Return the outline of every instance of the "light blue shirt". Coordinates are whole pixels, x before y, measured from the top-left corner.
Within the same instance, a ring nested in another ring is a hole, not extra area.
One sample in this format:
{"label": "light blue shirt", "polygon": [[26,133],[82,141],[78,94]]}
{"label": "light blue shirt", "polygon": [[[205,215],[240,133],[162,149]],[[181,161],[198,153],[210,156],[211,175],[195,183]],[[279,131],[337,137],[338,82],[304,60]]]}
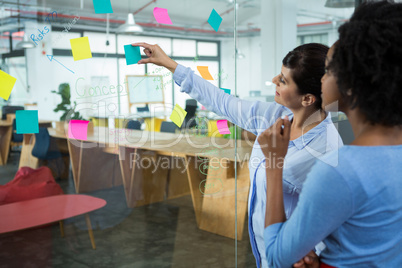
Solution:
{"label": "light blue shirt", "polygon": [[[379,267],[402,267],[402,145],[396,146],[345,146],[337,152],[332,152],[321,158],[326,162],[317,161],[308,176],[300,196],[300,200],[292,216],[284,223],[277,223],[267,227],[264,234],[266,246],[267,259],[271,267],[287,268],[302,257],[319,241],[323,240],[327,247],[321,254],[321,259],[324,263],[336,267],[351,267],[356,268]],[[338,165],[334,166],[327,163],[339,161]]]}
{"label": "light blue shirt", "polygon": [[[172,77],[181,88],[181,92],[185,92],[202,104],[209,110],[221,116],[226,117],[229,121],[246,130],[258,135],[271,126],[281,115],[288,115],[291,120],[293,116],[291,111],[285,107],[276,103],[242,100],[226,93],[205,80],[198,76],[189,68],[178,65]],[[329,116],[321,123],[300,137],[290,142],[284,165],[283,182],[284,202],[287,218],[291,215],[296,205],[307,174],[313,165],[315,160],[330,151],[338,149],[343,143]],[[250,181],[251,185],[248,200],[249,230],[251,246],[258,267],[268,267],[265,253],[264,234],[264,227],[266,204],[266,184],[265,157],[256,139],[249,162]]]}

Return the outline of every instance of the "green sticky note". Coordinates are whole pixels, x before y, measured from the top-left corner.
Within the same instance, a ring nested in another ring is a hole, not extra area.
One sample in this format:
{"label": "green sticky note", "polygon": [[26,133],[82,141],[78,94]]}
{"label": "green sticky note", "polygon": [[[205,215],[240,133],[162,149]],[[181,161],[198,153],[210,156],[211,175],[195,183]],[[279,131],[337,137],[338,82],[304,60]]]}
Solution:
{"label": "green sticky note", "polygon": [[111,1],[109,0],[93,0],[94,9],[96,14],[102,14],[109,13],[113,13],[113,10],[111,5]]}
{"label": "green sticky note", "polygon": [[37,110],[20,110],[16,111],[16,130],[17,134],[26,134],[39,133],[38,112]]}
{"label": "green sticky note", "polygon": [[208,20],[208,22],[217,33],[222,22],[222,19],[220,15],[213,9]]}
{"label": "green sticky note", "polygon": [[141,58],[140,47],[135,47],[130,44],[128,45],[124,45],[125,56],[126,60],[126,64],[129,65],[133,64],[137,64],[140,59],[141,61]]}
{"label": "green sticky note", "polygon": [[187,112],[183,109],[177,104],[176,104],[170,117],[170,118],[179,128],[181,127],[184,120],[186,116]]}
{"label": "green sticky note", "polygon": [[0,70],[0,97],[6,100],[8,100],[8,99],[15,84],[16,80],[17,79],[4,72]]}
{"label": "green sticky note", "polygon": [[229,89],[222,88],[220,89],[224,90],[224,92],[230,95],[231,94],[231,90]]}

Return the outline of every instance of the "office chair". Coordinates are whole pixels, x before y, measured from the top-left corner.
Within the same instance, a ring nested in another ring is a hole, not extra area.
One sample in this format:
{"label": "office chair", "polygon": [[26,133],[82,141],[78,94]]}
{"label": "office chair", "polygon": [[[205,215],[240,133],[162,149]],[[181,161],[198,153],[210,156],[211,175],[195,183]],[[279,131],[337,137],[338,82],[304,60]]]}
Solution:
{"label": "office chair", "polygon": [[50,136],[48,132],[47,128],[39,128],[39,133],[35,133],[35,144],[33,149],[31,153],[35,157],[42,160],[48,160],[57,158],[61,157],[61,152],[58,150],[52,149],[54,150],[50,150]]}
{"label": "office chair", "polygon": [[175,123],[166,121],[163,121],[161,124],[160,132],[162,132],[175,133],[176,129],[179,129]]}
{"label": "office chair", "polygon": [[137,112],[149,112],[149,107],[147,106],[143,107],[137,107]]}
{"label": "office chair", "polygon": [[195,115],[197,108],[197,101],[194,99],[189,99],[187,100],[186,101],[186,105],[185,110],[187,113],[183,123],[182,128],[191,128],[196,126]]}
{"label": "office chair", "polygon": [[19,153],[22,152],[18,149],[16,150],[13,150],[13,147],[18,146],[22,146],[23,138],[23,134],[17,134],[16,131],[16,121],[17,120],[13,119],[12,132],[12,134],[10,146],[10,152],[15,152]]}
{"label": "office chair", "polygon": [[2,109],[2,120],[6,120],[7,118],[7,114],[15,114],[17,110],[24,110],[24,107],[22,106],[3,106]]}
{"label": "office chair", "polygon": [[23,141],[23,134],[17,134],[16,131],[16,121],[14,118],[13,123],[12,132],[13,130],[12,141],[14,143],[22,143]]}
{"label": "office chair", "polygon": [[131,120],[127,123],[126,128],[128,129],[137,130],[141,130],[141,122],[136,120]]}
{"label": "office chair", "polygon": [[[52,146],[53,144],[51,142],[51,138],[48,132],[47,128],[39,128],[39,133],[35,133],[35,144],[33,149],[32,150],[31,154],[35,157],[43,161],[46,161],[46,165],[49,165],[51,160],[61,159],[63,155],[57,147],[58,146]],[[59,161],[55,161],[55,165],[57,170],[55,172],[55,178],[59,178],[62,173],[60,170],[59,165]],[[49,167],[53,172],[53,170],[54,169],[49,166]]]}
{"label": "office chair", "polygon": [[186,102],[186,106],[197,106],[197,101],[194,99],[187,99]]}

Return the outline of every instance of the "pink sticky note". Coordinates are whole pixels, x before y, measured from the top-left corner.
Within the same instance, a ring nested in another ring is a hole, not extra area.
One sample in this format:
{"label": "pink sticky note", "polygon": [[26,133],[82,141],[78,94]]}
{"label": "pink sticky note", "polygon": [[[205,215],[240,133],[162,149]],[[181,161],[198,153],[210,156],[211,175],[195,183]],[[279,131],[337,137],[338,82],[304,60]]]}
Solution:
{"label": "pink sticky note", "polygon": [[68,130],[68,135],[69,139],[86,140],[87,140],[87,135],[88,125],[89,121],[79,120],[70,120]]}
{"label": "pink sticky note", "polygon": [[203,106],[202,105],[201,110],[205,110],[207,109]]}
{"label": "pink sticky note", "polygon": [[231,133],[228,127],[228,123],[227,120],[218,120],[217,123],[218,130],[220,134],[229,134]]}
{"label": "pink sticky note", "polygon": [[172,22],[168,14],[168,10],[167,9],[155,7],[153,11],[154,16],[157,22],[161,24],[172,24]]}

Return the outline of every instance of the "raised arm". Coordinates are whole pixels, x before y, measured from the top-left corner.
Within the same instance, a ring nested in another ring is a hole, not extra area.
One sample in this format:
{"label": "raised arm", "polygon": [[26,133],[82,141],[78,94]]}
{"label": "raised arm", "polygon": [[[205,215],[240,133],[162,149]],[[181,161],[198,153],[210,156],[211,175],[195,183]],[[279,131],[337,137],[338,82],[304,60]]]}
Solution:
{"label": "raised arm", "polygon": [[290,111],[283,106],[275,103],[262,102],[256,101],[256,102],[241,100],[231,95],[227,94],[222,90],[213,85],[204,79],[194,74],[192,70],[178,64],[172,59],[164,53],[162,49],[157,45],[152,45],[145,43],[136,43],[132,46],[140,46],[145,48],[144,53],[149,57],[138,62],[139,64],[150,63],[165,67],[173,73],[173,78],[180,87],[181,85],[181,91],[187,93],[207,108],[219,115],[225,117],[231,122],[257,135],[263,130],[274,123],[276,119],[283,115],[289,115]]}

